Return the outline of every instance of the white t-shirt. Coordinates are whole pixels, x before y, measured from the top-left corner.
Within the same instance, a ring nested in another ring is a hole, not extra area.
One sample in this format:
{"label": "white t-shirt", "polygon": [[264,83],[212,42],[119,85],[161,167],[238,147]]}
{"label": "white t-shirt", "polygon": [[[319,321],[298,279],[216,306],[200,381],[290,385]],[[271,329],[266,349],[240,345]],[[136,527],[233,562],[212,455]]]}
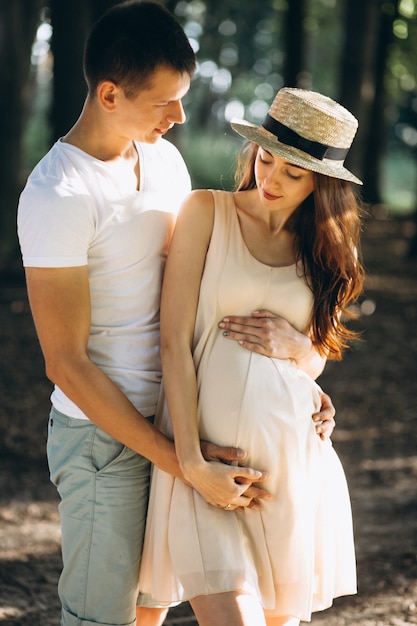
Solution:
{"label": "white t-shirt", "polygon": [[[137,181],[131,167],[122,158],[110,163],[98,160],[69,144],[58,141],[36,167],[30,176],[20,198],[18,213],[18,231],[24,266],[52,268],[88,265],[91,297],[92,320],[88,348],[91,359],[112,379],[144,415],[155,413],[161,377],[159,350],[159,312],[161,281],[170,236],[181,201],[191,188],[188,171],[178,150],[168,141],[161,139],[155,144],[136,144],[140,161],[140,191],[136,191]],[[51,398],[56,409],[67,415],[81,419],[87,417],[56,385]]]}

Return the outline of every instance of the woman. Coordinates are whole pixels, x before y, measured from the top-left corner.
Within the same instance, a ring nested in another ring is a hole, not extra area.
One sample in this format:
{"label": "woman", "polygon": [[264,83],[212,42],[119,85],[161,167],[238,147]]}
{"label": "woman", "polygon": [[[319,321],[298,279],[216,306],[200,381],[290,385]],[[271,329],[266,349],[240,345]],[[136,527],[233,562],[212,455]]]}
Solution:
{"label": "woman", "polygon": [[[285,88],[279,91],[261,128],[245,121],[232,121],[232,128],[250,141],[235,192],[197,190],[184,202],[170,249],[164,281],[161,315],[163,373],[166,401],[160,427],[169,433],[171,420],[180,466],[191,487],[155,469],[140,586],[162,602],[189,600],[201,626],[289,626],[311,618],[311,612],[330,607],[334,597],[357,592],[350,504],[343,469],[329,441],[317,436],[311,417],[320,404],[320,391],[314,380],[318,373],[317,360],[338,359],[352,334],[342,321],[347,307],[360,293],[364,276],[357,252],[360,228],[359,207],[349,182],[361,182],[342,165],[357,129],[357,119],[330,98],[308,91]],[[247,351],[237,342],[226,340],[221,329],[228,314],[247,316],[256,301],[260,309],[271,310],[309,337],[317,359],[271,358]],[[224,484],[218,466],[205,462],[200,451],[200,437],[222,444],[242,447],[249,453],[245,463],[269,472],[268,488],[272,498],[254,509],[240,507],[243,497]]]}

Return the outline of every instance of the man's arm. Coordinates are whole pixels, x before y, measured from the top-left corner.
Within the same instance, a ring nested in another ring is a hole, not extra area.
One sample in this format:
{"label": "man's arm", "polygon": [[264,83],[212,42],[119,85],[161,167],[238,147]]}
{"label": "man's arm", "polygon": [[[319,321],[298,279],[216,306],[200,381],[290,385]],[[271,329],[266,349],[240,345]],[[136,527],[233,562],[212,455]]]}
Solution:
{"label": "man's arm", "polygon": [[[93,422],[120,442],[144,456],[165,471],[183,479],[172,442],[139,413],[129,400],[106,374],[90,360],[87,349],[90,329],[91,310],[87,267],[66,268],[26,268],[26,280],[32,313],[45,362],[47,375]],[[208,460],[240,461],[246,457],[244,451],[231,448],[222,448],[213,444],[203,443],[204,454]],[[257,498],[263,498],[263,491],[257,491]]]}
{"label": "man's arm", "polygon": [[128,399],[106,374],[90,360],[87,349],[91,318],[88,270],[85,266],[65,268],[26,268],[26,275],[29,298],[35,324],[45,360],[47,377],[54,383],[97,425],[125,445],[141,454],[166,471],[177,476],[182,476],[176,457],[173,444],[140,414]]}

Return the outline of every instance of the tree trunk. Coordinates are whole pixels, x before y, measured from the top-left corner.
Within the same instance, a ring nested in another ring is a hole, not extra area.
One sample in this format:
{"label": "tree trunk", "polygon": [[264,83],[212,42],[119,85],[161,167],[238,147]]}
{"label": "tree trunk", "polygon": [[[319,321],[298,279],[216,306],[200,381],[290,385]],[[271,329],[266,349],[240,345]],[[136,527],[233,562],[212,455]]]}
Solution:
{"label": "tree trunk", "polygon": [[54,60],[53,85],[53,98],[51,111],[52,142],[68,132],[79,116],[87,93],[87,88],[83,73],[83,59],[85,42],[93,24],[106,10],[121,0],[50,0],[51,12],[51,20],[53,28],[52,49]]}
{"label": "tree trunk", "polygon": [[285,25],[284,29],[285,35],[285,55],[284,78],[284,85],[290,87],[304,87],[302,80],[302,72],[306,69],[305,64],[305,36],[303,26],[303,22],[305,15],[305,0],[297,0],[288,2],[288,8],[285,15]]}
{"label": "tree trunk", "polygon": [[359,122],[358,132],[347,159],[347,166],[353,170],[356,175],[362,177],[365,170],[365,160],[367,152],[367,138],[375,97],[375,56],[379,19],[379,0],[346,0],[345,11],[345,41],[342,55],[341,82],[339,101],[358,118]]}
{"label": "tree trunk", "polygon": [[386,105],[385,75],[386,71],[389,46],[393,38],[393,22],[397,15],[396,0],[391,3],[392,11],[385,11],[381,8],[379,12],[379,24],[377,44],[375,58],[374,78],[375,82],[374,99],[370,113],[370,118],[367,136],[367,143],[364,154],[363,171],[364,197],[367,202],[374,204],[381,203],[380,185],[381,171],[381,162],[387,142],[387,122],[385,113]]}
{"label": "tree trunk", "polygon": [[51,45],[54,59],[53,76],[53,96],[50,117],[52,132],[52,142],[67,133],[80,114],[86,95],[86,86],[83,74],[83,52],[85,40],[90,27],[91,17],[90,3],[83,0],[52,0],[50,4],[53,33]]}
{"label": "tree trunk", "polygon": [[0,0],[0,83],[2,87],[2,97],[0,101],[0,132],[3,148],[0,153],[0,271],[4,270],[12,260],[18,258],[18,244],[16,232],[16,211],[19,195],[24,183],[21,179],[22,163],[22,136],[27,110],[26,104],[29,99],[29,80],[31,49],[34,39],[39,18],[40,0]]}

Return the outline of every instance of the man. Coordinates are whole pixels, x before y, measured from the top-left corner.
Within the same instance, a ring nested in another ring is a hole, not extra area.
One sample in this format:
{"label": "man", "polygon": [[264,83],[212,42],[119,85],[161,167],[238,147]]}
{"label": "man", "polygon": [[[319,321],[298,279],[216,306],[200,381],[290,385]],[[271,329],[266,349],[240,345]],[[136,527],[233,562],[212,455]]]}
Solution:
{"label": "man", "polygon": [[[63,626],[135,624],[138,573],[146,513],[151,462],[174,475],[181,476],[173,444],[152,425],[160,388],[159,333],[159,300],[163,267],[179,204],[190,189],[189,174],[176,148],[161,138],[174,124],[186,121],[181,102],[188,90],[196,59],[182,28],[162,6],[153,2],[128,2],[115,6],[96,23],[87,41],[83,66],[89,93],[79,119],[67,135],[55,144],[34,170],[22,194],[18,214],[19,233],[31,307],[49,378],[54,384],[47,448],[51,477],[60,494],[63,564],[59,585]],[[261,471],[222,464],[225,474],[237,479],[231,498],[244,506],[256,506],[251,499],[266,494],[249,485],[264,478]],[[240,460],[243,452],[206,444],[204,450],[207,460]],[[152,626],[162,623],[165,610],[144,607],[137,612],[139,625]],[[332,427],[333,408],[326,397],[323,418]],[[262,345],[264,329],[254,329],[249,338]],[[229,329],[235,339],[245,327],[245,320]]]}

